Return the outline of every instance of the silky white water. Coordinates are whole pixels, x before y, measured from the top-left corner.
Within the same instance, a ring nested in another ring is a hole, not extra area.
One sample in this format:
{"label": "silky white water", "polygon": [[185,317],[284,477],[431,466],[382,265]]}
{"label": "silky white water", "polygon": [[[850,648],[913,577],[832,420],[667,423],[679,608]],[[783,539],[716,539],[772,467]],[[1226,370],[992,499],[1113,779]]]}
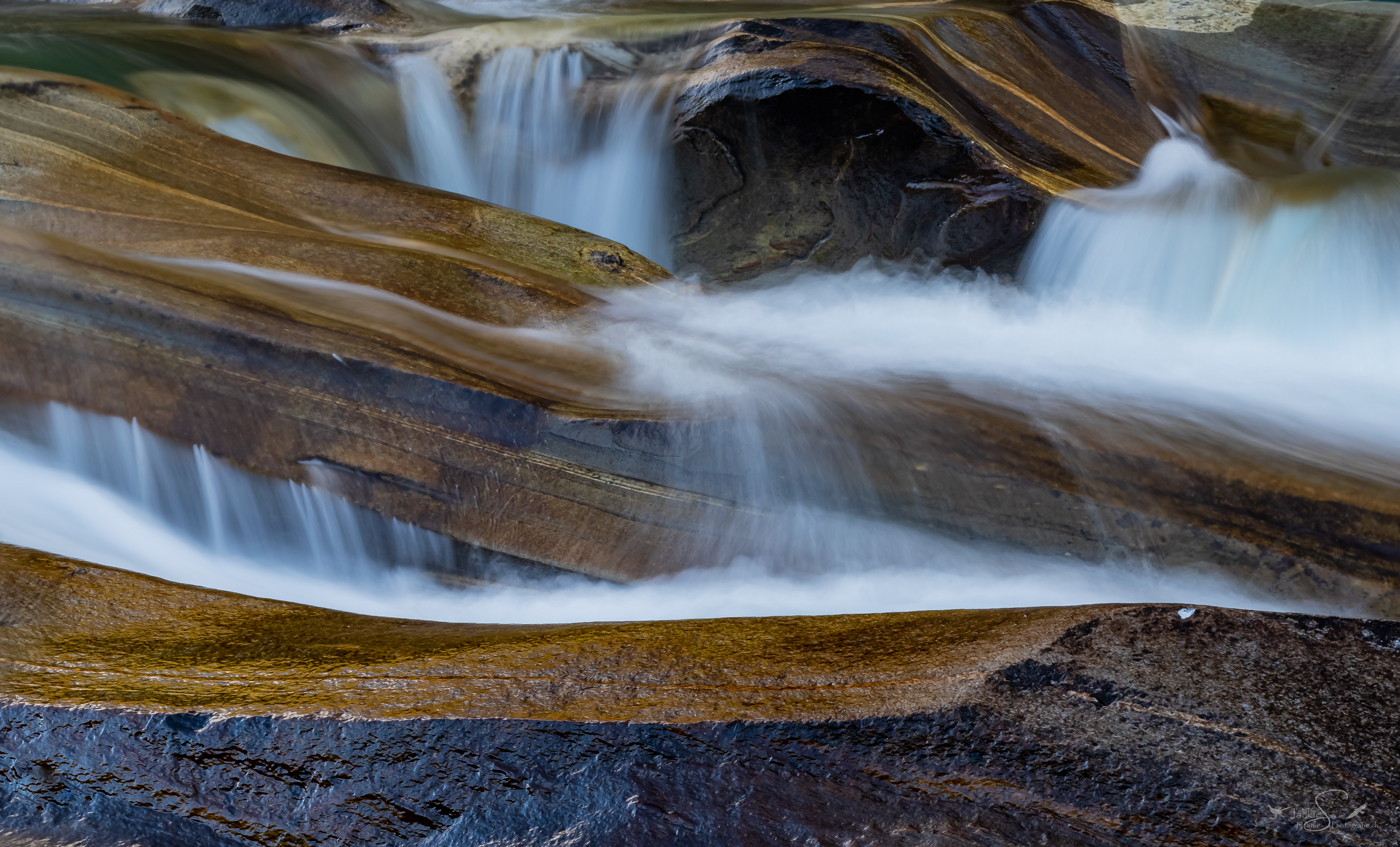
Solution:
{"label": "silky white water", "polygon": [[471,114],[463,116],[443,74],[430,56],[410,54],[396,57],[393,65],[399,82],[412,150],[416,181],[558,221],[621,242],[664,266],[670,262],[670,111],[673,94],[668,83],[652,71],[638,69],[608,92],[588,84],[594,60],[570,46],[539,50],[529,45],[504,49],[482,62]]}
{"label": "silky white water", "polygon": [[[1076,404],[1128,423],[1177,419],[1280,457],[1391,484],[1400,483],[1400,344],[1400,316],[1390,304],[1395,281],[1379,270],[1393,240],[1385,225],[1333,227],[1327,240],[1270,241],[1273,215],[1325,222],[1386,214],[1395,195],[1371,185],[1305,197],[1276,208],[1260,201],[1260,187],[1202,156],[1191,140],[1166,142],[1132,186],[1064,201],[1052,211],[1023,269],[1023,288],[983,276],[865,262],[848,272],[792,271],[752,290],[711,292],[695,286],[613,293],[596,333],[531,329],[620,359],[632,388],[687,405],[714,405],[738,413],[729,441],[716,450],[725,471],[746,478],[755,516],[734,548],[717,545],[710,567],[625,587],[568,578],[462,591],[447,590],[410,570],[422,561],[380,541],[377,556],[322,555],[330,540],[295,542],[293,555],[231,543],[229,538],[260,538],[257,498],[221,523],[198,515],[226,508],[230,498],[183,499],[189,514],[163,512],[144,477],[158,467],[135,458],[153,442],[127,422],[85,423],[86,447],[63,446],[64,411],[51,412],[45,452],[11,439],[0,450],[10,503],[0,503],[0,538],[210,587],[376,614],[455,620],[534,622],[842,612],[1139,601],[1297,609],[1300,604],[1239,586],[1207,568],[1171,568],[1118,555],[1096,563],[956,541],[882,516],[850,479],[843,497],[807,495],[834,477],[858,477],[860,461],[806,442],[836,400],[883,386],[894,392],[931,380],[1017,402],[1032,415]],[[1256,288],[1226,313],[1198,306],[1235,296],[1262,244],[1312,251],[1273,274],[1288,277],[1273,296]],[[323,494],[298,489],[325,510],[348,508]],[[185,463],[205,479],[211,460],[197,451]],[[1202,202],[1219,218],[1207,228],[1195,226]],[[441,551],[425,533],[404,550]],[[1366,286],[1339,284],[1336,278],[1370,273]],[[312,538],[318,525],[313,519],[291,528]],[[1349,309],[1357,320],[1345,328],[1335,317]]]}
{"label": "silky white water", "polygon": [[196,569],[215,561],[228,561],[237,570],[253,562],[294,573],[370,582],[387,567],[440,568],[451,566],[453,550],[445,538],[354,507],[315,488],[237,471],[201,449],[180,447],[152,435],[134,422],[83,413],[55,404],[10,415],[10,433],[0,433],[0,478],[25,484],[6,485],[2,541],[176,578],[184,557],[192,557]]}
{"label": "silky white water", "polygon": [[[28,439],[0,434],[0,478],[23,483],[0,486],[0,540],[198,586],[367,614],[447,621],[526,623],[839,613],[1147,601],[1211,603],[1248,608],[1275,608],[1281,605],[1208,575],[1185,572],[1166,574],[1144,567],[1115,567],[935,540],[921,566],[883,567],[818,574],[781,575],[741,559],[725,569],[693,572],[627,586],[564,577],[458,591],[437,584],[414,568],[438,564],[451,553],[444,539],[365,513],[315,489],[262,479],[230,468],[202,452],[168,444],[127,421],[85,414],[53,404]],[[222,531],[211,526],[210,515],[225,522]]]}
{"label": "silky white water", "polygon": [[1360,182],[1314,202],[1269,202],[1260,186],[1211,158],[1193,139],[1172,139],[1155,148],[1136,182],[1115,190],[1088,192],[1054,204],[1035,238],[1016,281],[867,261],[844,273],[811,270],[774,275],[781,283],[740,293],[639,290],[612,294],[612,316],[624,324],[602,339],[633,363],[632,379],[647,390],[693,401],[763,394],[777,384],[867,385],[936,376],[972,391],[989,384],[1105,408],[1132,407],[1189,416],[1207,412],[1319,441],[1400,456],[1400,268],[1400,182]]}

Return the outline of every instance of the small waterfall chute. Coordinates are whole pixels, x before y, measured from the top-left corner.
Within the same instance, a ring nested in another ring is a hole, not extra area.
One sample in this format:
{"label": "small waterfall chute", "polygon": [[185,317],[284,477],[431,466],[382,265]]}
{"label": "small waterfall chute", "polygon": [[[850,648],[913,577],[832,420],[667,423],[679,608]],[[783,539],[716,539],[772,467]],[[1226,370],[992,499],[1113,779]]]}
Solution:
{"label": "small waterfall chute", "polygon": [[1400,320],[1400,177],[1379,169],[1334,168],[1281,179],[1252,180],[1213,158],[1198,140],[1180,136],[1160,143],[1146,159],[1139,177],[1122,189],[1081,191],[1053,205],[1023,264],[1022,282],[1031,293],[1092,308],[1093,304],[1125,306],[1178,326],[1252,332],[1292,339],[1327,341],[1355,337]]}
{"label": "small waterfall chute", "polygon": [[415,164],[415,178],[422,183],[513,208],[616,240],[664,266],[670,263],[670,113],[674,93],[664,75],[639,71],[622,80],[600,85],[593,80],[592,60],[581,51],[567,46],[541,50],[526,45],[503,49],[482,61],[470,114],[464,116],[444,75],[428,54],[407,54],[394,58]]}

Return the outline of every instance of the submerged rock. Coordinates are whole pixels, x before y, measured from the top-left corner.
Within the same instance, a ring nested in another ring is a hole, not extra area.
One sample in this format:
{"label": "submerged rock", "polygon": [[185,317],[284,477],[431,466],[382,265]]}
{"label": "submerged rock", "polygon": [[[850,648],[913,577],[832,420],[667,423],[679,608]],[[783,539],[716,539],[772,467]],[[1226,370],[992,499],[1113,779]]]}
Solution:
{"label": "submerged rock", "polygon": [[1396,9],[1389,3],[1311,4],[1293,0],[1237,3],[1152,0],[1118,6],[1129,48],[1129,64],[1146,98],[1201,135],[1230,163],[1255,175],[1271,176],[1315,169],[1324,164],[1400,167],[1400,144],[1397,129],[1399,68],[1394,63]]}
{"label": "submerged rock", "polygon": [[188,847],[281,843],[476,844],[574,840],[590,844],[798,843],[1056,845],[1207,843],[1214,845],[1385,844],[1400,825],[1395,813],[1397,731],[1386,710],[1400,683],[1400,633],[1392,623],[1172,606],[1122,606],[530,627],[454,625],[370,618],[201,590],[14,548],[0,548],[0,829],[16,837]]}

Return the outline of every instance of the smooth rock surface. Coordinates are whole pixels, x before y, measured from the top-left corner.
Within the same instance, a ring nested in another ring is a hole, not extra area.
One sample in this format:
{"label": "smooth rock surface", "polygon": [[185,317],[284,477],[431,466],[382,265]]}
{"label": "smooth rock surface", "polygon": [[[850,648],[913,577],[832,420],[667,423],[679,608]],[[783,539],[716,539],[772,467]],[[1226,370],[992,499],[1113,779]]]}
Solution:
{"label": "smooth rock surface", "polygon": [[0,550],[0,830],[48,841],[88,837],[95,847],[136,839],[150,847],[254,844],[751,843],[1154,845],[1387,844],[1400,825],[1394,808],[1400,782],[1397,729],[1387,712],[1400,684],[1400,632],[1393,623],[1197,608],[1185,618],[1176,606],[1123,606],[537,627],[452,625],[368,618],[200,590],[14,548]]}

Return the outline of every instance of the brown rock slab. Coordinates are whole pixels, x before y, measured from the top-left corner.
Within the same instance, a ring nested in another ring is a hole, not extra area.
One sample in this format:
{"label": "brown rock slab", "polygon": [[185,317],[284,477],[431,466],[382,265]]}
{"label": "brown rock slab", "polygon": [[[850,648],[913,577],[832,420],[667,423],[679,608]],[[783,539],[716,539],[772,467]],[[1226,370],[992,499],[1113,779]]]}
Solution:
{"label": "brown rock slab", "polygon": [[489,843],[578,839],[590,844],[816,843],[993,845],[1386,844],[1397,829],[1400,756],[1388,710],[1400,684],[1400,628],[1386,622],[1153,605],[525,627],[438,624],[364,617],[201,590],[15,548],[0,550],[0,821],[15,836],[163,845]]}

